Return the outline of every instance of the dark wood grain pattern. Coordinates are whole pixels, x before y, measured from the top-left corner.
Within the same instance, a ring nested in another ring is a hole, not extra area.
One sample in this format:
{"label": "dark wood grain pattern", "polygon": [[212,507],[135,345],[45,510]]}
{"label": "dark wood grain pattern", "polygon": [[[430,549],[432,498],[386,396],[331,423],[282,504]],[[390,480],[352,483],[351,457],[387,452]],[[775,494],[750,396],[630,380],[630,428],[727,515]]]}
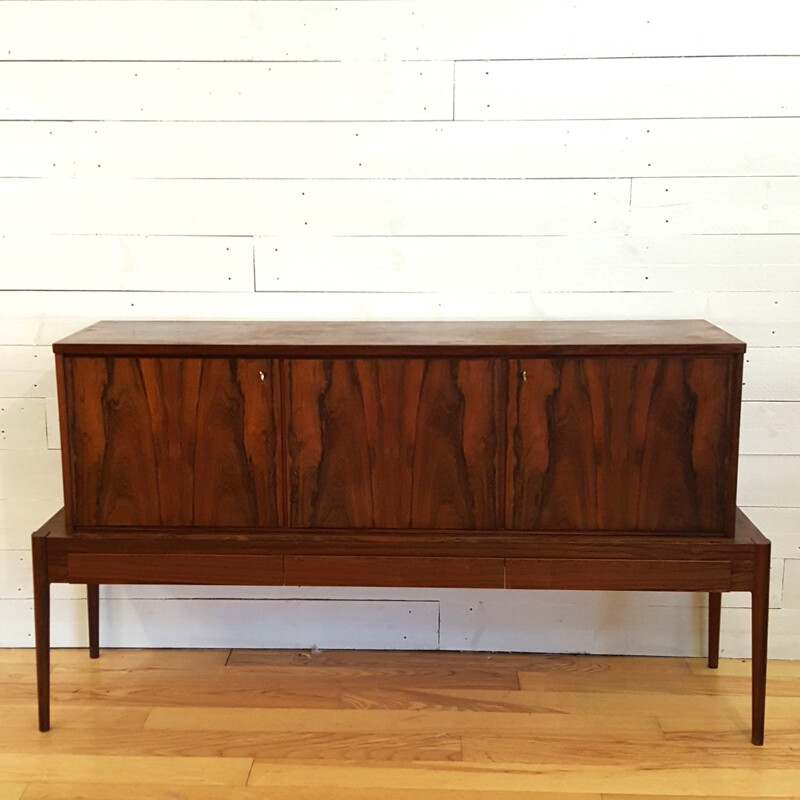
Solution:
{"label": "dark wood grain pattern", "polygon": [[729,377],[729,388],[728,392],[730,407],[729,415],[730,423],[730,437],[729,454],[726,472],[725,500],[726,504],[724,529],[729,532],[735,529],[737,509],[736,505],[741,417],[744,357],[743,353],[730,356],[732,366]]}
{"label": "dark wood grain pattern", "polygon": [[293,360],[286,362],[288,475],[290,482],[289,525],[304,528],[397,528],[490,529],[497,526],[498,512],[497,430],[499,418],[497,364],[491,360],[408,359],[338,360]]}
{"label": "dark wood grain pattern", "polygon": [[518,362],[510,377],[508,421],[507,524],[514,529],[665,532],[724,532],[728,504],[735,504],[726,492],[731,453],[731,421],[729,389],[732,360],[727,358],[601,358],[533,359]]}
{"label": "dark wood grain pattern", "polygon": [[73,530],[74,526],[73,519],[73,490],[71,468],[71,447],[68,435],[69,426],[66,422],[69,418],[69,412],[67,407],[66,390],[67,383],[65,363],[67,358],[59,353],[54,355],[56,375],[60,443],[61,449],[62,481],[63,487],[65,523],[68,530]]}
{"label": "dark wood grain pattern", "polygon": [[272,361],[237,359],[68,358],[66,373],[74,520],[77,526],[215,526],[272,527],[281,523],[280,506],[277,500],[281,478]]}

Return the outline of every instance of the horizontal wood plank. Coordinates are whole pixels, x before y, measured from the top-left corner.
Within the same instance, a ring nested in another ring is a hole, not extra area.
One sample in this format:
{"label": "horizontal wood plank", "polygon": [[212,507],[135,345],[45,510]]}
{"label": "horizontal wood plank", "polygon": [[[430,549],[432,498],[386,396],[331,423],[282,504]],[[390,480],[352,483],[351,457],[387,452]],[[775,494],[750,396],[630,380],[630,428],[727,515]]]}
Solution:
{"label": "horizontal wood plank", "polygon": [[[333,6],[326,2],[272,2],[255,6],[246,2],[197,2],[190,21],[172,3],[151,3],[135,9],[124,2],[71,2],[46,11],[23,0],[4,2],[0,19],[2,57],[12,59],[56,58],[60,59],[205,60],[392,59],[559,58],[792,53],[794,41],[783,25],[785,8],[779,0],[766,0],[758,16],[733,15],[723,27],[713,9],[678,0],[668,10],[615,0],[600,8],[589,0],[545,7],[522,0],[466,0],[456,16],[449,5],[367,0]],[[180,38],[167,35],[171,30],[181,30]],[[688,31],[682,20],[693,18]]]}
{"label": "horizontal wood plank", "polygon": [[7,499],[0,499],[0,529],[3,533],[3,551],[16,550],[23,551],[26,555],[30,550],[30,534],[38,528],[43,518],[50,516],[59,508],[61,502],[57,499],[32,499],[17,495]]}
{"label": "horizontal wood plank", "polygon": [[800,486],[800,456],[790,455],[773,455],[767,456],[749,455],[740,457],[737,502],[743,505],[764,506],[796,506],[798,502],[798,486]]}
{"label": "horizontal wood plank", "polygon": [[[800,257],[800,236],[732,236],[710,237],[688,235],[679,237],[579,236],[558,237],[546,236],[427,236],[257,237],[255,243],[256,290],[282,292],[476,292],[546,292],[599,292],[607,296],[615,292],[707,291],[717,298],[723,285],[731,299],[727,314],[733,320],[742,320],[743,290],[762,292],[766,284],[775,292],[796,285],[795,264]],[[769,320],[773,330],[778,322],[774,305]],[[570,302],[581,303],[582,297],[573,293]],[[463,274],[470,275],[469,284],[463,283]]]}
{"label": "horizontal wood plank", "polygon": [[[716,119],[592,120],[491,122],[448,121],[342,122],[76,122],[70,125],[52,125],[46,122],[8,123],[0,132],[22,157],[0,164],[0,175],[43,177],[73,173],[79,178],[314,178],[365,179],[400,178],[424,180],[454,178],[591,178],[693,176],[785,175],[798,173],[800,157],[792,144],[800,135],[800,121],[796,118],[736,118]],[[194,146],[185,147],[189,137]]]}
{"label": "horizontal wood plank", "polygon": [[545,181],[503,180],[414,182],[394,181],[193,180],[77,181],[0,179],[0,213],[7,227],[17,233],[76,234],[112,234],[251,235],[255,234],[310,235],[404,235],[622,233],[627,232],[630,186],[629,180],[565,180]]}
{"label": "horizontal wood plank", "polygon": [[55,504],[63,503],[63,488],[61,480],[61,460],[59,451],[47,450],[25,450],[13,451],[0,449],[0,499],[13,501],[17,498],[22,497],[29,501],[51,501]]}
{"label": "horizontal wood plank", "polygon": [[16,730],[13,740],[0,740],[0,753],[25,751],[31,753],[71,755],[78,751],[87,756],[106,757],[129,756],[132,750],[144,757],[175,758],[184,763],[197,758],[218,758],[224,762],[239,758],[262,758],[280,760],[308,759],[338,762],[389,762],[456,761],[461,759],[461,738],[455,735],[436,733],[388,733],[378,736],[372,733],[301,732],[282,731],[277,733],[217,731],[196,732],[188,737],[175,732],[154,730],[134,731],[98,724],[92,729],[71,729],[66,736],[43,737],[33,726]]}
{"label": "horizontal wood plank", "polygon": [[[78,781],[72,783],[46,784],[35,781],[28,786],[24,800],[107,800],[112,795],[117,800],[171,800],[170,792],[174,793],[174,787],[169,785],[155,786],[111,786],[107,784],[94,784]],[[303,800],[375,800],[375,788],[332,787],[324,783],[301,788]],[[190,800],[264,800],[264,789],[256,787],[192,787]],[[443,800],[511,800],[507,792],[490,792],[465,790],[445,791],[436,793]],[[539,792],[526,793],[520,796],[521,800],[605,800],[601,795],[592,793],[570,794],[567,798],[561,793]],[[401,790],[381,789],[380,795],[383,800],[425,800],[429,795],[426,790]],[[296,800],[299,790],[295,787],[269,787],[269,800]]]}
{"label": "horizontal wood plank", "polygon": [[716,748],[711,752],[699,753],[696,743],[673,741],[662,743],[643,755],[640,743],[623,743],[612,741],[599,741],[574,749],[565,747],[562,741],[544,741],[535,735],[528,737],[465,737],[463,743],[464,753],[463,760],[467,762],[534,763],[563,764],[567,767],[581,765],[610,766],[633,762],[644,772],[650,769],[663,769],[667,763],[670,769],[736,769],[745,763],[765,769],[782,769],[794,755],[790,744],[773,744],[772,749],[749,761],[738,748]]}
{"label": "horizontal wood plank", "polygon": [[601,60],[525,60],[460,62],[456,66],[455,120],[662,118],[682,117],[795,116],[800,108],[787,99],[785,88],[800,78],[800,59],[788,56],[739,59],[719,58],[678,58],[648,59],[612,58]]}
{"label": "horizontal wood plank", "polygon": [[[467,762],[444,765],[420,765],[416,767],[375,767],[369,770],[369,779],[372,787],[401,789],[425,789],[429,792],[437,792],[441,789],[463,789],[516,792],[527,791],[534,779],[538,790],[563,792],[612,791],[654,793],[665,785],[669,785],[682,774],[680,769],[666,766],[651,770],[642,770],[635,764],[621,764],[599,768],[589,766],[565,771],[563,764],[542,761],[531,764],[512,762],[485,763],[478,765]],[[693,771],[693,791],[702,793],[747,793],[748,797],[755,798],[778,794],[792,795],[796,778],[794,769],[783,768],[761,768],[757,765],[740,766]],[[338,787],[356,787],[362,785],[363,776],[352,772],[347,767],[309,764],[285,764],[256,760],[249,781],[252,786],[304,786],[311,782],[321,782]]]}
{"label": "horizontal wood plank", "polygon": [[636,235],[725,234],[795,234],[800,233],[797,210],[800,179],[792,175],[768,179],[756,177],[720,178],[689,178],[682,180],[656,179],[634,179],[631,198],[631,232]]}
{"label": "horizontal wood plank", "polygon": [[[148,729],[182,730],[277,731],[309,732],[320,731],[340,732],[371,732],[376,735],[414,730],[427,733],[446,731],[452,735],[477,734],[489,727],[508,736],[520,732],[565,733],[576,730],[576,720],[558,719],[561,714],[542,711],[538,713],[514,713],[509,710],[479,710],[420,708],[396,710],[368,709],[319,709],[312,712],[302,709],[270,709],[218,708],[205,709],[156,707],[144,727]],[[604,715],[610,731],[624,735],[653,735],[654,728],[650,721],[641,718],[628,725]],[[600,719],[589,719],[588,725],[600,725]],[[424,694],[418,692],[417,696],[424,704]],[[494,696],[509,695],[494,690]],[[441,689],[442,694],[458,691]]]}
{"label": "horizontal wood plank", "polygon": [[0,397],[0,450],[11,450],[40,451],[48,448],[47,431],[45,420],[45,403],[42,399],[27,397],[29,398]]}
{"label": "horizontal wood plank", "polygon": [[775,401],[800,401],[800,347],[780,347],[778,348],[751,348],[745,359],[743,393],[744,400]]}
{"label": "horizontal wood plank", "polygon": [[103,756],[45,753],[18,753],[0,753],[0,768],[5,779],[11,781],[17,780],[22,776],[24,780],[36,772],[44,781],[65,781],[91,778],[90,782],[103,783],[125,783],[130,779],[128,770],[136,770],[137,781],[143,784],[162,784],[167,782],[177,785],[205,784],[233,786],[245,785],[252,762],[249,758],[204,758],[182,759],[177,757],[139,756]]}
{"label": "horizontal wood plank", "polygon": [[740,450],[741,454],[760,455],[800,455],[800,402],[762,402],[744,402],[742,409]]}
{"label": "horizontal wood plank", "polygon": [[55,378],[55,373],[48,365],[42,364],[41,372],[30,370],[0,370],[0,382],[3,386],[6,393],[13,398],[31,397],[36,398],[54,398],[56,393]]}
{"label": "horizontal wood plank", "polygon": [[30,236],[2,235],[0,239],[0,259],[8,268],[2,279],[2,289],[46,290],[135,291],[201,291],[230,292],[253,291],[252,240],[248,237],[202,236],[53,236]]}
{"label": "horizontal wood plank", "polygon": [[452,65],[447,63],[378,62],[209,63],[205,62],[109,63],[36,61],[38,62],[0,62],[0,106],[2,119],[15,120],[348,120],[452,119]]}
{"label": "horizontal wood plank", "polygon": [[[31,124],[27,122],[14,123],[4,122],[0,127],[0,177],[52,177],[69,178],[75,176],[75,153],[72,135],[72,126],[69,122],[59,123]],[[0,17],[5,9],[0,9]]]}

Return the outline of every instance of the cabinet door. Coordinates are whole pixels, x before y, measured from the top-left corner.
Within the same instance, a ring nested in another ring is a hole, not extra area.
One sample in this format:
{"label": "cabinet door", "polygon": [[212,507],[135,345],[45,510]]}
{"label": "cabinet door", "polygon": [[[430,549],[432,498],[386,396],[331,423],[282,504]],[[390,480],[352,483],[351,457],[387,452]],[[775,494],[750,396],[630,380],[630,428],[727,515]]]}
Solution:
{"label": "cabinet door", "polygon": [[627,358],[623,357],[593,358],[531,359],[513,363],[510,371],[507,506],[508,526],[516,529],[547,530],[723,532],[726,506],[735,500],[725,495],[731,459],[735,457],[731,396],[733,373],[732,359],[704,357]]}
{"label": "cabinet door", "polygon": [[289,524],[296,527],[359,528],[487,529],[497,526],[498,510],[497,479],[498,381],[496,363],[485,360],[411,359],[295,360],[286,362],[288,471],[290,484]]}
{"label": "cabinet door", "polygon": [[250,359],[198,358],[110,358],[78,357],[66,359],[66,393],[74,517],[77,526],[187,526],[276,527],[279,523],[279,455],[273,362]]}

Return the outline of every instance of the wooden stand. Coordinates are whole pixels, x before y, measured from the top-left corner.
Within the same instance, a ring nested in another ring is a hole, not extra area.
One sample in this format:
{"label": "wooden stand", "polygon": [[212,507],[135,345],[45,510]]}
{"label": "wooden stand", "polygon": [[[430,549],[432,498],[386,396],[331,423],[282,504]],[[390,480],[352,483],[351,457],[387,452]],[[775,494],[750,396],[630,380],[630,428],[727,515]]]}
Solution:
{"label": "wooden stand", "polygon": [[763,745],[764,731],[770,543],[740,510],[733,540],[674,536],[647,539],[585,535],[489,535],[473,534],[425,536],[356,531],[334,535],[299,537],[273,530],[269,535],[215,534],[183,535],[105,532],[95,535],[66,533],[62,511],[33,535],[37,665],[40,731],[49,730],[49,587],[52,582],[87,583],[89,590],[90,655],[95,658],[98,639],[97,584],[287,585],[498,588],[521,589],[695,591],[709,592],[709,667],[718,665],[720,600],[722,591],[749,591],[752,596],[752,742]]}
{"label": "wooden stand", "polygon": [[686,591],[709,592],[709,667],[718,664],[721,592],[750,591],[753,603],[753,743],[763,743],[770,544],[735,506],[743,343],[704,321],[556,323],[100,323],[55,344],[66,507],[32,536],[40,729],[49,729],[49,587],[54,581],[87,584],[90,656],[98,656],[98,588],[100,584],[186,584]]}

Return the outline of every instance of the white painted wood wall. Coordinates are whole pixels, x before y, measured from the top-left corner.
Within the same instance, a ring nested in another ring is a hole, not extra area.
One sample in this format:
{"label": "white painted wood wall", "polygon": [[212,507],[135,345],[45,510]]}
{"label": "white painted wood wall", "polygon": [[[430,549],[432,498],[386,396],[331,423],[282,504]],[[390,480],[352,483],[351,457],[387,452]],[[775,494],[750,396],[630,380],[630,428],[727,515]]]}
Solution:
{"label": "white painted wood wall", "polygon": [[[800,658],[800,50],[793,5],[782,0],[737,5],[701,0],[239,0],[0,2],[0,646],[32,643],[29,533],[62,503],[51,342],[100,318],[707,318],[747,341],[739,502],[774,541],[771,655]],[[297,589],[119,588],[103,591],[102,643],[129,646],[379,647],[697,654],[704,648],[703,597],[692,595]],[[53,601],[56,644],[85,642],[81,588],[58,587]],[[728,597],[723,619],[723,654],[749,654],[749,597]]]}

